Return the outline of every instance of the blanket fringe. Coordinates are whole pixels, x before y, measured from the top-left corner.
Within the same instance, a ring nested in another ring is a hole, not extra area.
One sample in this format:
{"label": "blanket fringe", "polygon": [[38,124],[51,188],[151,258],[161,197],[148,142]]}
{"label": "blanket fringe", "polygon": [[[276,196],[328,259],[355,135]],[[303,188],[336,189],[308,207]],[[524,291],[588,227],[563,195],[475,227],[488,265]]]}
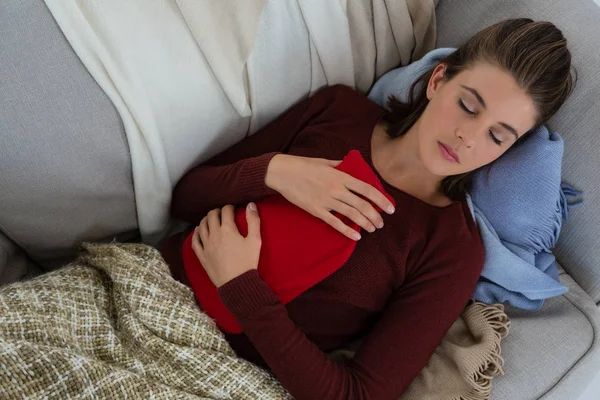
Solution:
{"label": "blanket fringe", "polygon": [[492,380],[497,375],[504,375],[504,360],[501,355],[501,340],[508,335],[510,327],[510,320],[504,311],[504,306],[500,304],[489,305],[481,302],[474,302],[469,308],[468,313],[478,313],[482,316],[492,329],[494,348],[492,352],[488,355],[479,370],[475,372],[472,376],[468,377],[472,385],[468,394],[451,397],[449,400],[489,400],[492,387]]}

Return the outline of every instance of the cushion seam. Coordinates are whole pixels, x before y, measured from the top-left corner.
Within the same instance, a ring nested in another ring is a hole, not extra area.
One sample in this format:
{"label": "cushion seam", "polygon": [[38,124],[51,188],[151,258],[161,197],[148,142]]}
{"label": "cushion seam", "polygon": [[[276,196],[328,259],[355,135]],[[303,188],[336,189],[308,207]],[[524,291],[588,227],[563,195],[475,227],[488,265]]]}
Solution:
{"label": "cushion seam", "polygon": [[[598,344],[598,335],[597,328],[590,318],[590,314],[586,312],[574,302],[571,295],[568,293],[563,295],[567,301],[583,314],[590,325],[593,331],[593,335],[591,343],[589,347],[575,363],[545,392],[537,399],[541,399],[553,393],[560,384],[567,376],[572,373],[575,368],[587,357]],[[586,294],[588,293],[584,291]],[[582,288],[579,289],[583,290]]]}

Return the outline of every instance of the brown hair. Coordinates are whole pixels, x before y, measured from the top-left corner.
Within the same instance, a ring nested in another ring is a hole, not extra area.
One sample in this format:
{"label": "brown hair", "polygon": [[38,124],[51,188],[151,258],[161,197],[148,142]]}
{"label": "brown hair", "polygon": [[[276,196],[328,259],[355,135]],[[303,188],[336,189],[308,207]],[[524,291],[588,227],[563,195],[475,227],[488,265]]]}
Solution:
{"label": "brown hair", "polygon": [[[571,73],[571,55],[567,47],[567,41],[560,30],[551,22],[536,22],[530,19],[522,18],[502,21],[482,30],[470,39],[442,61],[447,66],[443,78],[448,81],[462,71],[481,61],[490,63],[510,73],[521,87],[530,95],[536,106],[537,114],[536,126],[544,124],[557,112],[573,89],[577,75]],[[426,94],[428,83],[433,73],[434,67],[412,83],[407,104],[392,96],[388,101],[389,113],[384,117],[388,125],[387,131],[390,137],[398,137],[404,135],[421,116],[429,101]],[[454,200],[462,198],[471,185],[472,172],[446,177],[441,184],[445,195]]]}

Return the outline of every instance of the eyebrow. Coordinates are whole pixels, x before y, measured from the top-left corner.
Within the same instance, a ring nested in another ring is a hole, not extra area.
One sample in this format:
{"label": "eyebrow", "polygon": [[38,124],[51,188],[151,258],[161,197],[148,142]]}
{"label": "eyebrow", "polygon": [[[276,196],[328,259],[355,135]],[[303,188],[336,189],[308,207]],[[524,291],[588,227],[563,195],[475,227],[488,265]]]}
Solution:
{"label": "eyebrow", "polygon": [[[460,86],[475,96],[478,101],[483,107],[483,108],[487,108],[486,104],[484,100],[480,94],[479,95],[478,91],[473,88],[462,85]],[[516,130],[511,126],[503,122],[498,123],[502,126],[512,134],[515,136],[516,140],[520,139],[519,138],[519,137]]]}
{"label": "eyebrow", "polygon": [[515,136],[515,140],[518,140],[519,138],[519,137],[515,129],[509,125],[505,123],[501,122],[499,124],[503,126],[506,129],[512,134]]}
{"label": "eyebrow", "polygon": [[475,89],[462,85],[460,86],[473,94],[484,108],[487,108],[486,104],[484,100],[479,93]]}

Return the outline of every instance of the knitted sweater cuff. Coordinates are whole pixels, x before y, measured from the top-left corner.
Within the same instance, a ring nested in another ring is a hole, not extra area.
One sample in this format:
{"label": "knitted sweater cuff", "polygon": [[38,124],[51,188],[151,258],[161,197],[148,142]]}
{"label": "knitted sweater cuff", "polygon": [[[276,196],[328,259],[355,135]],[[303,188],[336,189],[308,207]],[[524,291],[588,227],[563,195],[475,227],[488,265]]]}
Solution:
{"label": "knitted sweater cuff", "polygon": [[270,152],[245,160],[238,182],[238,188],[236,189],[242,197],[248,197],[263,198],[272,195],[277,194],[277,192],[267,187],[265,183],[265,180],[268,167],[271,160],[279,152]]}
{"label": "knitted sweater cuff", "polygon": [[230,312],[234,315],[241,325],[243,320],[252,318],[255,313],[267,306],[276,305],[280,303],[279,299],[259,276],[257,270],[250,270],[235,278],[218,288],[218,292],[221,299]]}

